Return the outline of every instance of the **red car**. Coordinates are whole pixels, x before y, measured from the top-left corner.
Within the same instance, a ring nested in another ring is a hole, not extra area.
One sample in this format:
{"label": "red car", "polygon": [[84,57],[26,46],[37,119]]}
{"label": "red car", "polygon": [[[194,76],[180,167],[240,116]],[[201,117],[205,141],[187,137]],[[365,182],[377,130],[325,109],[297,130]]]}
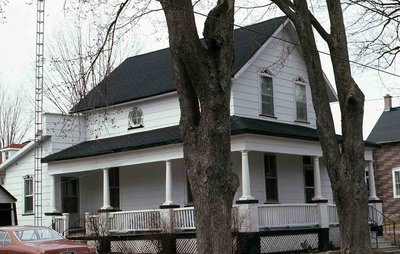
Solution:
{"label": "red car", "polygon": [[64,238],[55,231],[49,228],[40,226],[13,226],[11,227],[0,227],[0,254],[15,254],[13,253],[26,254],[95,254],[96,252],[93,247],[73,241]]}

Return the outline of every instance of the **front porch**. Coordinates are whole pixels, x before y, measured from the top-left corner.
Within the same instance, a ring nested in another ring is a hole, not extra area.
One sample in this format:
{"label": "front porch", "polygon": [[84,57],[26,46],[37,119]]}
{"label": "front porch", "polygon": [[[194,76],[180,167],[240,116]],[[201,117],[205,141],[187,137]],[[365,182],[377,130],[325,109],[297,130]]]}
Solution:
{"label": "front porch", "polygon": [[[70,236],[75,235],[74,228],[82,229],[86,237],[105,235],[109,236],[122,235],[136,236],[147,234],[171,233],[176,234],[195,232],[195,211],[191,206],[192,198],[183,163],[181,144],[172,145],[87,158],[72,159],[49,164],[49,171],[52,175],[50,186],[54,195],[50,197],[52,210],[50,215],[56,215],[58,211],[64,212],[63,216],[53,216],[54,227],[60,232]],[[260,234],[258,243],[274,244],[274,237],[284,235],[293,242],[293,250],[307,243],[314,249],[330,243],[339,247],[338,219],[333,199],[329,178],[321,156],[319,142],[284,138],[246,135],[232,137],[232,170],[239,176],[240,186],[235,196],[233,207],[232,230],[241,234]],[[383,222],[377,219],[382,211],[381,204],[376,196],[372,158],[372,153],[369,149],[365,154],[368,166],[368,181],[371,204],[371,223],[381,226]]]}
{"label": "front porch", "polygon": [[[340,244],[340,237],[338,227],[339,222],[335,205],[324,202],[312,204],[240,204],[232,207],[232,230],[234,237],[243,234],[250,234],[258,239],[259,253],[272,253],[301,250],[305,248],[319,249],[323,247],[338,248]],[[172,234],[176,236],[191,235],[191,241],[195,241],[194,234],[196,228],[195,221],[195,211],[193,207],[178,208],[109,212],[94,214],[86,213],[82,224],[85,229],[85,234],[81,235],[82,239],[90,239],[94,240],[106,236],[112,239],[116,237],[129,239],[133,242],[145,239],[155,235],[157,240],[161,234]],[[58,232],[75,239],[77,235],[68,230],[68,214],[63,214],[63,216],[53,217],[54,227]],[[383,220],[381,212],[381,203],[371,203],[369,209],[370,225],[382,226]],[[154,243],[154,239],[149,241]]]}

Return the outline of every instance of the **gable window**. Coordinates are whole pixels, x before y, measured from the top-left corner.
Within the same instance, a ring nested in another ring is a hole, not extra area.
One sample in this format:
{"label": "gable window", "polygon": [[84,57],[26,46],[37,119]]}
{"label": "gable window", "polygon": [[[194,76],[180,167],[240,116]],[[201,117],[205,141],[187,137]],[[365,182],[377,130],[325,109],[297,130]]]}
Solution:
{"label": "gable window", "polygon": [[278,195],[277,174],[277,169],[276,156],[271,154],[265,154],[264,157],[265,178],[266,192],[266,202],[269,203],[277,203],[278,201]]}
{"label": "gable window", "polygon": [[272,75],[268,70],[264,70],[266,71],[261,72],[259,76],[260,77],[261,93],[261,115],[272,116],[274,116],[274,101],[273,84],[273,80]]}
{"label": "gable window", "polygon": [[33,177],[29,175],[28,175],[24,177],[24,213],[26,214],[33,213]]}
{"label": "gable window", "polygon": [[128,129],[139,128],[139,127],[143,127],[143,114],[142,110],[137,107],[135,107],[129,112],[128,119]]}
{"label": "gable window", "polygon": [[303,159],[304,178],[305,186],[305,195],[306,201],[307,203],[311,203],[314,196],[315,185],[314,184],[314,174],[312,158],[309,156],[304,156]]}
{"label": "gable window", "polygon": [[393,171],[393,192],[394,198],[400,198],[400,168],[394,168]]}
{"label": "gable window", "polygon": [[111,168],[109,171],[109,178],[110,198],[110,205],[114,208],[119,209],[120,207],[120,193],[119,174],[119,168]]}
{"label": "gable window", "polygon": [[295,81],[295,93],[296,113],[296,120],[305,121],[307,121],[307,109],[306,90],[306,85],[303,79],[301,78],[300,78]]}

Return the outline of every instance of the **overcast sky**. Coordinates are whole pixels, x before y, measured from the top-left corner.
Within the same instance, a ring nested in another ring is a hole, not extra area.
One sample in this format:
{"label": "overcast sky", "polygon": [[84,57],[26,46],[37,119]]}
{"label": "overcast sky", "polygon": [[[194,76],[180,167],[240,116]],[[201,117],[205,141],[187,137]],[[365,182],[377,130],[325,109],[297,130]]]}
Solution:
{"label": "overcast sky", "polygon": [[[32,0],[24,1],[11,1],[5,8],[7,20],[5,24],[0,24],[0,32],[1,36],[0,45],[0,86],[11,92],[21,89],[33,94],[34,90],[34,70],[35,48],[36,6],[36,1]],[[361,69],[353,67],[354,77],[365,95],[366,99],[364,123],[364,137],[366,138],[383,110],[383,96],[389,92],[393,97],[393,106],[399,106],[399,100],[400,92],[398,88],[400,83],[400,78],[399,78],[368,69]],[[51,1],[46,1],[45,29],[46,33],[45,43],[51,41],[49,37],[53,36],[58,30],[63,29],[68,22],[63,9],[64,0],[53,0]],[[145,31],[139,31],[140,41],[143,43],[142,52],[156,49],[167,46],[167,40],[158,41]],[[323,63],[325,71],[332,84],[334,82],[328,56],[322,56]],[[340,124],[340,116],[338,109],[338,103],[332,105],[336,124]],[[391,71],[400,74],[395,68]],[[328,51],[323,46],[323,50]]]}

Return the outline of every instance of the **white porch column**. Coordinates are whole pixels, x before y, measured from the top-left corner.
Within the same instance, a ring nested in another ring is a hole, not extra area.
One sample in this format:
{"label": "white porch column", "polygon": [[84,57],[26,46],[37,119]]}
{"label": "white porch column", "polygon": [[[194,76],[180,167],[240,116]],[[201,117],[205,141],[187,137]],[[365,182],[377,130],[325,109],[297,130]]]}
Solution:
{"label": "white porch column", "polygon": [[375,182],[374,171],[373,165],[373,161],[368,161],[368,175],[369,193],[369,200],[377,200],[379,199],[376,194]]}
{"label": "white porch column", "polygon": [[241,150],[242,160],[242,195],[239,200],[254,200],[255,198],[251,196],[250,177],[249,169],[248,152],[247,150],[243,150],[242,152]]}
{"label": "white porch column", "polygon": [[112,208],[110,204],[110,196],[109,179],[109,169],[107,168],[105,169],[103,169],[103,205],[101,208],[101,210],[105,210],[112,209]]}
{"label": "white porch column", "polygon": [[314,158],[313,156],[314,163],[313,163],[314,181],[314,195],[313,200],[319,200],[323,199],[322,195],[321,182],[320,172],[319,161],[319,157],[315,156]]}
{"label": "white porch column", "polygon": [[163,205],[171,205],[173,204],[172,197],[172,174],[171,161],[167,160],[169,161],[165,161],[166,165],[166,183],[165,192],[166,190],[165,203],[164,201]]}
{"label": "white porch column", "polygon": [[56,190],[55,175],[50,175],[50,187],[51,191],[50,200],[50,206],[51,204],[50,211],[52,213],[58,213],[58,211],[56,207]]}

